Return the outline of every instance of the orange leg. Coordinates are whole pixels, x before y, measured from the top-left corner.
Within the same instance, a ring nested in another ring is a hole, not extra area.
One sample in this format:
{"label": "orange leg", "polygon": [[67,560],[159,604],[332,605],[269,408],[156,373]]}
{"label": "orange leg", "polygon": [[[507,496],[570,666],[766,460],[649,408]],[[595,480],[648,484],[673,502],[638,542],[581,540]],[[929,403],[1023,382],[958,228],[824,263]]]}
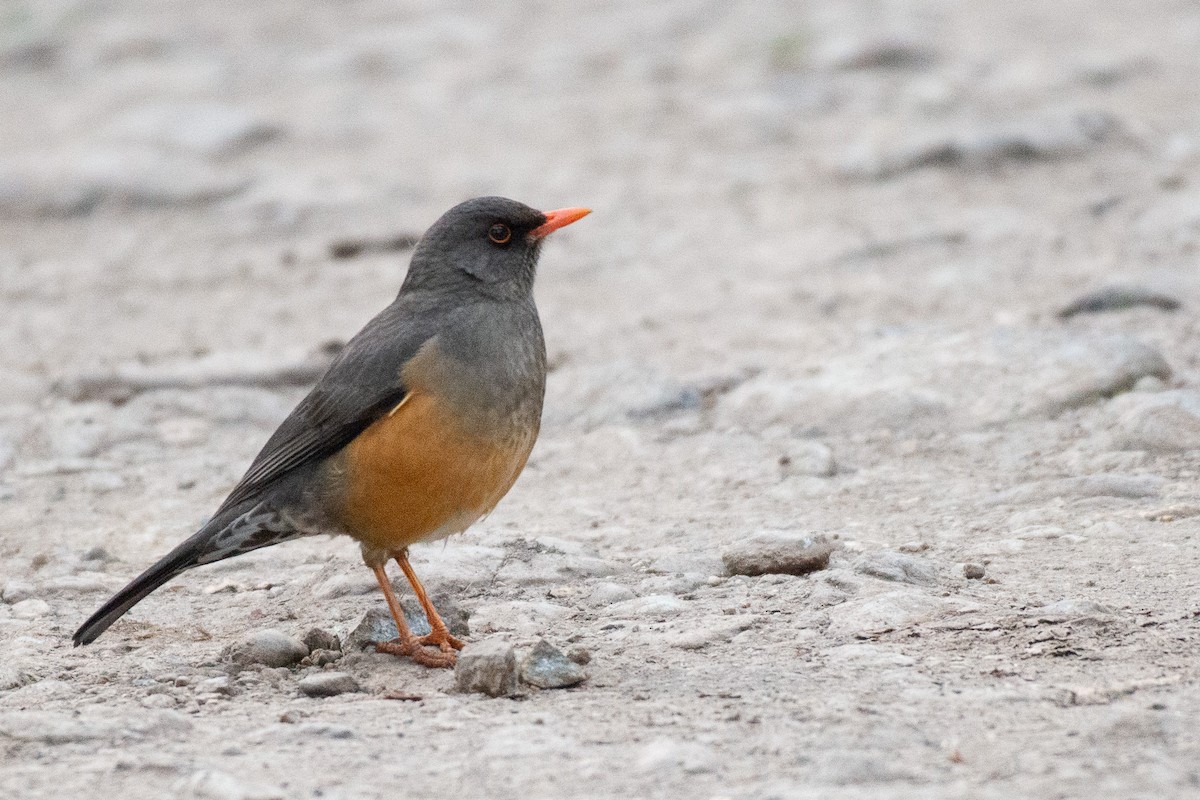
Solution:
{"label": "orange leg", "polygon": [[399,634],[397,640],[375,643],[376,651],[403,657],[411,657],[415,662],[428,667],[452,667],[456,660],[456,654],[452,653],[431,651],[425,648],[423,640],[416,637],[411,631],[405,621],[403,612],[388,579],[383,564],[370,566],[376,577],[397,627]]}
{"label": "orange leg", "polygon": [[436,645],[444,655],[456,660],[454,651],[463,649],[465,643],[451,634],[441,618],[411,566],[406,549],[393,556],[408,580],[429,621],[431,633],[417,640],[423,645]]}

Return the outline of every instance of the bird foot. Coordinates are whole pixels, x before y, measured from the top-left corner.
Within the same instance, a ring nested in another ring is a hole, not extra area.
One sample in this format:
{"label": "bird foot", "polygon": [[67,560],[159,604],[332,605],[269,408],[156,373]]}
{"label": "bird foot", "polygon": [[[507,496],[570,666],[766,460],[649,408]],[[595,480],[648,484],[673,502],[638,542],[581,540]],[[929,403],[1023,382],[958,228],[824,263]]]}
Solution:
{"label": "bird foot", "polygon": [[426,667],[435,668],[453,668],[457,660],[457,654],[451,650],[442,650],[434,651],[424,646],[423,640],[414,638],[406,641],[399,639],[383,642],[375,642],[375,648],[377,652],[410,658],[416,663]]}

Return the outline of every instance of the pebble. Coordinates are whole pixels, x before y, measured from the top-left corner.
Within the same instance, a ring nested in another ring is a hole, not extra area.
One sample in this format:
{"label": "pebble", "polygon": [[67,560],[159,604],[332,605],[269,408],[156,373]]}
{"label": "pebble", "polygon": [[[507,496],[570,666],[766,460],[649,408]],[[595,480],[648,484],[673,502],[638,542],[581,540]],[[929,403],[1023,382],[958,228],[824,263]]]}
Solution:
{"label": "pebble", "polygon": [[687,609],[687,603],[679,598],[672,595],[650,595],[612,604],[606,611],[606,615],[614,617],[646,617],[650,616],[661,617],[677,615]]}
{"label": "pebble", "polygon": [[[389,641],[398,637],[399,633],[388,609],[376,606],[368,610],[353,629],[342,638],[342,644],[336,648],[318,648],[323,649],[340,649],[350,653],[372,646],[376,642]],[[469,614],[452,598],[445,595],[438,595],[432,598],[435,605],[451,633],[461,637],[470,637]],[[416,637],[427,635],[431,629],[422,609],[414,597],[400,597],[400,603],[407,624]]]}
{"label": "pebble", "polygon": [[1147,306],[1166,311],[1174,311],[1180,309],[1181,302],[1175,297],[1143,287],[1131,286],[1110,286],[1086,293],[1061,309],[1056,315],[1061,319],[1067,319],[1079,315],[1124,310],[1140,306]]}
{"label": "pebble", "polygon": [[594,607],[610,605],[635,598],[635,593],[627,587],[613,582],[601,582],[594,587],[585,600],[586,604]]}
{"label": "pebble", "polygon": [[228,676],[218,676],[203,680],[196,684],[195,689],[197,694],[230,696],[234,694],[234,689]]}
{"label": "pebble", "polygon": [[1172,402],[1174,392],[1162,392],[1128,410],[1117,421],[1113,434],[1113,445],[1121,449],[1142,450],[1158,453],[1173,453],[1186,452],[1200,449],[1200,416],[1197,412],[1195,403],[1189,403],[1190,407]]}
{"label": "pebble", "polygon": [[789,532],[764,532],[726,548],[722,554],[722,560],[728,573],[752,576],[770,574],[801,575],[826,568],[835,546],[823,537]]}
{"label": "pebble", "polygon": [[1119,394],[1130,391],[1143,379],[1149,377],[1167,380],[1172,376],[1172,369],[1158,350],[1135,339],[1125,336],[1112,336],[1069,343],[1052,354],[1046,383],[1037,390],[1048,397],[1033,405],[1034,413],[1052,417],[1070,410],[1102,402]]}
{"label": "pebble", "polygon": [[666,739],[657,739],[642,746],[635,762],[636,768],[644,774],[657,776],[665,782],[669,776],[680,773],[693,775],[717,772],[721,757],[711,748],[697,743],[683,742]]}
{"label": "pebble", "polygon": [[1165,482],[1160,476],[1146,475],[1101,474],[1027,483],[992,495],[986,502],[990,505],[1002,505],[1025,506],[1061,498],[1111,497],[1130,499],[1158,497]]}
{"label": "pebble", "polygon": [[38,676],[20,669],[6,666],[0,666],[0,692],[12,690],[35,683],[39,680]]}
{"label": "pebble", "polygon": [[985,569],[982,565],[974,563],[968,563],[963,565],[963,572],[965,579],[974,580],[982,579],[985,575]]}
{"label": "pebble", "polygon": [[787,452],[779,458],[780,473],[785,477],[801,476],[806,477],[831,477],[837,473],[838,467],[831,448],[821,442],[809,440],[800,440],[788,446]]}
{"label": "pebble", "polygon": [[846,38],[834,40],[824,46],[818,56],[818,61],[826,67],[838,70],[848,71],[874,69],[920,69],[930,66],[936,58],[933,51],[922,43],[899,36],[882,36],[862,40]]}
{"label": "pebble", "polygon": [[1105,112],[1066,112],[1045,114],[1023,121],[986,128],[943,131],[916,135],[907,141],[861,142],[845,153],[839,168],[843,175],[851,177],[881,180],[931,166],[948,166],[978,168],[989,167],[1002,162],[1021,162],[1053,160],[1078,157],[1113,137],[1121,127],[1116,118]]}
{"label": "pebble", "polygon": [[376,579],[371,575],[358,574],[364,572],[360,569],[351,574],[341,574],[332,576],[317,586],[313,591],[315,596],[328,599],[346,596],[373,594],[380,591]]}
{"label": "pebble", "polygon": [[759,618],[749,615],[738,615],[731,619],[725,616],[719,617],[712,621],[697,620],[689,625],[689,629],[667,638],[666,643],[673,647],[685,650],[699,650],[710,644],[728,641],[738,634],[756,627]]}
{"label": "pebble", "polygon": [[172,794],[177,797],[193,798],[197,800],[283,800],[287,796],[283,791],[247,783],[226,772],[208,769],[204,769],[193,773],[190,777],[175,784]]}
{"label": "pebble", "polygon": [[1075,618],[1102,615],[1111,615],[1115,613],[1111,607],[1095,601],[1075,598],[1066,598],[1050,604],[1032,609],[1026,613],[1051,623],[1064,621]]}
{"label": "pebble", "polygon": [[520,679],[525,683],[544,689],[564,688],[576,685],[586,680],[587,674],[578,663],[573,662],[559,650],[542,638],[522,661],[520,668]]}
{"label": "pebble", "polygon": [[51,613],[51,606],[45,601],[38,598],[30,598],[14,603],[11,608],[11,616],[15,619],[29,620],[38,619],[46,616]]}
{"label": "pebble", "polygon": [[457,691],[465,693],[480,693],[495,697],[510,695],[517,691],[518,676],[515,649],[513,645],[500,639],[486,639],[470,643],[459,653],[455,669],[455,684]]}
{"label": "pebble", "polygon": [[302,641],[310,651],[324,650],[341,651],[341,644],[337,635],[319,628],[314,627],[308,630],[302,638]]}
{"label": "pebble", "polygon": [[920,585],[932,585],[937,583],[940,571],[936,565],[927,560],[903,553],[887,550],[863,555],[854,566],[858,573],[890,581]]}
{"label": "pebble", "polygon": [[343,672],[329,671],[310,675],[300,680],[298,686],[300,692],[310,697],[328,697],[348,693],[358,692],[362,690],[356,679],[350,674]]}
{"label": "pebble", "polygon": [[300,662],[301,666],[313,666],[322,667],[336,662],[344,656],[340,650],[316,649],[311,651],[307,657]]}
{"label": "pebble", "polygon": [[297,663],[309,654],[309,650],[299,639],[274,629],[265,629],[249,633],[225,649],[222,654],[223,658],[242,665],[260,664],[270,667],[287,667]]}
{"label": "pebble", "polygon": [[9,604],[15,604],[34,597],[36,591],[33,584],[19,580],[10,580],[4,586],[2,592],[0,592],[0,599]]}

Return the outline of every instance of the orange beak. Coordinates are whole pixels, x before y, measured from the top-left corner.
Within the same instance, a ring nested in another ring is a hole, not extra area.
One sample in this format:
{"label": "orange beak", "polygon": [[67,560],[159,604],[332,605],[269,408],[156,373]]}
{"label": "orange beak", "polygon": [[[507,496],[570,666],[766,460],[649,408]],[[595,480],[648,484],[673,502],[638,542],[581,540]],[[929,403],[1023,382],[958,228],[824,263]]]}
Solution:
{"label": "orange beak", "polygon": [[572,223],[591,213],[591,208],[566,208],[544,212],[547,221],[541,226],[531,231],[529,236],[535,239],[539,239],[544,237],[556,230]]}

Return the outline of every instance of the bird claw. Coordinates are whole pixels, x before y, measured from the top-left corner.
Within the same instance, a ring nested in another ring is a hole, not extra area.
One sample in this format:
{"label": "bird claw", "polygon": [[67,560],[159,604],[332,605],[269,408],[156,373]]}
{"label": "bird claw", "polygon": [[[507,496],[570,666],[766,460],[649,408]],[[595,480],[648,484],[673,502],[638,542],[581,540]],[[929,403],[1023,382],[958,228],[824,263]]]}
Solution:
{"label": "bird claw", "polygon": [[449,650],[440,650],[436,651],[426,648],[422,640],[412,639],[406,641],[399,639],[375,643],[376,652],[385,653],[400,657],[410,658],[416,663],[426,667],[435,668],[453,668],[457,660],[457,654]]}
{"label": "bird claw", "polygon": [[417,639],[422,646],[433,646],[437,647],[444,653],[450,653],[452,648],[454,651],[461,650],[466,646],[465,642],[455,637],[447,631],[443,630],[433,632]]}

